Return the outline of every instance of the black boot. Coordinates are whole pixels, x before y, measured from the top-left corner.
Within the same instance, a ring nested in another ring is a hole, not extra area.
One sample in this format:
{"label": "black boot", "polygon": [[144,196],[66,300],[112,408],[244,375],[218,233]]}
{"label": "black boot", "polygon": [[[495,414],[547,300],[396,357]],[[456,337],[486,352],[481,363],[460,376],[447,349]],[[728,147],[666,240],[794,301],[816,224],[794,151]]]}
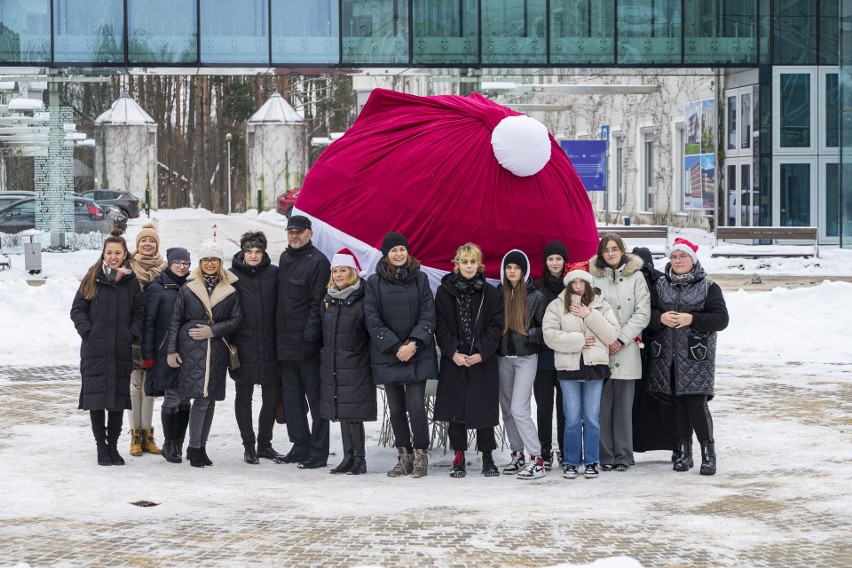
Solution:
{"label": "black boot", "polygon": [[499,476],[499,471],[493,460],[492,451],[482,451],[482,475],[486,477],[495,477]]}
{"label": "black boot", "polygon": [[682,439],[678,441],[678,456],[674,464],[673,469],[674,471],[685,472],[692,468],[694,464],[692,454],[692,438],[688,439]]}
{"label": "black boot", "polygon": [[117,448],[117,444],[122,428],[122,411],[116,412],[109,412],[109,418],[107,428],[107,437],[108,451],[112,465],[125,465],[125,462],[118,452]]}
{"label": "black boot", "polygon": [[356,456],[352,458],[352,462],[351,466],[347,472],[347,475],[360,475],[366,473],[366,464],[365,457],[361,456]]}
{"label": "black boot", "polygon": [[453,478],[462,478],[466,476],[466,461],[464,453],[460,451],[456,451],[451,470],[450,475]]}
{"label": "black boot", "polygon": [[[176,428],[175,433],[175,450],[178,457],[182,457],[185,441],[185,437],[189,422],[190,408],[181,406],[178,409],[175,419]],[[186,458],[189,459],[188,453]]]}
{"label": "black boot", "polygon": [[187,459],[189,460],[192,467],[203,468],[205,465],[201,455],[201,448],[194,448],[190,446],[186,449]]}
{"label": "black boot", "polygon": [[348,473],[351,469],[355,458],[352,453],[345,453],[343,459],[339,465],[334,468],[330,470],[330,474],[336,475]]}
{"label": "black boot", "polygon": [[212,466],[213,463],[208,456],[206,452],[206,445],[202,445],[198,450],[200,459],[202,460],[205,466]]}
{"label": "black boot", "polygon": [[113,465],[109,452],[107,441],[107,433],[103,413],[102,411],[90,411],[91,426],[96,443],[98,464],[102,466],[109,466]]}
{"label": "black boot", "polygon": [[249,445],[244,445],[245,449],[244,456],[244,461],[249,464],[253,464],[255,465],[260,463],[255,448],[254,443]]}
{"label": "black boot", "polygon": [[700,475],[714,475],[716,472],[716,466],[715,443],[712,441],[705,441],[700,443],[701,447],[702,459],[700,470]]}
{"label": "black boot", "polygon": [[161,413],[162,426],[164,435],[164,441],[161,454],[169,463],[182,463],[181,452],[177,446],[177,421],[178,409],[163,407]]}

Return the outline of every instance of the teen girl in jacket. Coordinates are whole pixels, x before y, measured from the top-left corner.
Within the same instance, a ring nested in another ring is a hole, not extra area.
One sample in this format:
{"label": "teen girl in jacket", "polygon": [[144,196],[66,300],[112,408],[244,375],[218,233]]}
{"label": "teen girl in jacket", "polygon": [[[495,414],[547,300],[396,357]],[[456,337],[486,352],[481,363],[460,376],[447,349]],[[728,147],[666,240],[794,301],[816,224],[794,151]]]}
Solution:
{"label": "teen girl in jacket", "polygon": [[588,478],[597,478],[600,446],[600,404],[603,381],[610,376],[608,346],[617,340],[620,328],[617,319],[610,306],[592,285],[593,281],[586,262],[569,265],[569,272],[565,275],[566,291],[548,306],[543,320],[544,340],[555,351],[555,364],[563,393],[564,410],[566,419],[563,447],[564,478],[576,479],[580,465],[585,464],[584,476]]}
{"label": "teen girl in jacket", "polygon": [[128,253],[125,241],[117,230],[105,241],[101,257],[88,271],[81,283],[72,304],[70,315],[76,330],[82,339],[80,368],[82,380],[79,408],[90,412],[91,425],[96,443],[98,465],[125,465],[117,449],[117,441],[122,429],[123,411],[131,408],[130,395],[130,376],[132,369],[132,346],[141,336],[144,314],[141,289],[135,276],[127,264]]}

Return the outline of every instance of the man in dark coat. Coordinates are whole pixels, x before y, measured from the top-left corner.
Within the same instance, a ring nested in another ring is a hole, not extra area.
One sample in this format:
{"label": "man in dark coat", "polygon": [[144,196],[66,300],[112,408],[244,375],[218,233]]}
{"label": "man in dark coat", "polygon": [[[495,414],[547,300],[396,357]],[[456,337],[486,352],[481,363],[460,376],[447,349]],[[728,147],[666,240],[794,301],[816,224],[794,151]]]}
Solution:
{"label": "man in dark coat", "polygon": [[[321,418],[319,410],[320,397],[319,352],[321,340],[320,302],[325,295],[330,276],[330,264],[328,258],[312,244],[312,223],[306,216],[294,215],[289,220],[287,227],[288,248],[280,255],[278,275],[278,300],[276,313],[277,353],[288,433],[293,446],[289,453],[277,461],[285,463],[298,463],[301,469],[313,469],[326,467],[329,450],[329,422]],[[308,407],[312,418],[310,426],[307,419]]]}

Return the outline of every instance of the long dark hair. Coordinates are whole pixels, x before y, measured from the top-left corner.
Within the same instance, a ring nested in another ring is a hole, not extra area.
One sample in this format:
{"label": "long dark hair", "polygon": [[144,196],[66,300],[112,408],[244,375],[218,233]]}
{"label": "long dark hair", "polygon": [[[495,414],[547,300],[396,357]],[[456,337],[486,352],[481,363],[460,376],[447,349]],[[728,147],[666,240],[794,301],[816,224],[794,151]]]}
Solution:
{"label": "long dark hair", "polygon": [[[585,286],[584,293],[579,296],[583,305],[588,306],[591,304],[595,297],[599,292],[599,290],[589,283],[585,281]],[[565,287],[565,313],[570,312],[571,299],[571,295],[575,294],[573,291],[571,282]]]}
{"label": "long dark hair", "polygon": [[522,278],[515,286],[506,278],[504,269],[502,290],[503,294],[504,316],[503,334],[505,335],[510,330],[517,332],[521,335],[526,336],[530,323],[530,316],[527,306],[527,292],[525,283],[522,274]]}
{"label": "long dark hair", "polygon": [[419,269],[421,265],[419,261],[409,254],[408,259],[405,265],[401,267],[395,267],[389,262],[387,256],[381,258],[380,263],[383,270],[383,276],[387,279],[392,281],[396,279],[395,275],[398,268],[404,268],[408,270],[412,270]]}
{"label": "long dark hair", "polygon": [[130,256],[128,252],[127,244],[119,228],[112,231],[111,236],[105,239],[101,255],[96,263],[94,263],[87,272],[82,281],[79,289],[83,297],[87,300],[92,300],[97,293],[97,273],[102,269],[104,252],[108,244],[122,244],[126,255],[125,260],[122,266],[127,267]]}

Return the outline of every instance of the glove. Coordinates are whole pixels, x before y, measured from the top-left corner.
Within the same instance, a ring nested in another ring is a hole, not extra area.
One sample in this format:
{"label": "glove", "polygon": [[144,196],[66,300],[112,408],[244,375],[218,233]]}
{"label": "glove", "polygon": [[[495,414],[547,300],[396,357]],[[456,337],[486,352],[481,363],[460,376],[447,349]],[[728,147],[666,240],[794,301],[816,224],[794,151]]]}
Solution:
{"label": "glove", "polygon": [[155,357],[150,357],[152,358],[144,359],[142,363],[142,364],[145,369],[150,369],[154,366],[155,362]]}
{"label": "glove", "polygon": [[304,360],[307,361],[311,360],[314,356],[316,351],[316,344],[309,342],[302,342],[302,347],[301,349]]}
{"label": "glove", "polygon": [[196,324],[196,327],[189,330],[188,333],[191,338],[197,340],[203,340],[208,339],[213,337],[213,332],[211,327],[207,325],[200,324]]}
{"label": "glove", "polygon": [[167,364],[172,368],[179,368],[182,362],[181,356],[177,353],[169,353],[167,356]]}

